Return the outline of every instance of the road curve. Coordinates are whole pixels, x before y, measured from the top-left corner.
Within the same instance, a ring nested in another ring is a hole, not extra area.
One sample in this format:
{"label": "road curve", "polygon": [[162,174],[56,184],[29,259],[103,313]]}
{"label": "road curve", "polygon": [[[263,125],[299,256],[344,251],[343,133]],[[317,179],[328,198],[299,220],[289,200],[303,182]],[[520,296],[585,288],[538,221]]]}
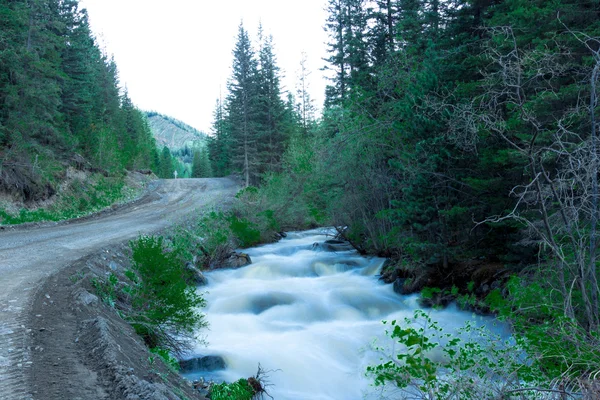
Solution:
{"label": "road curve", "polygon": [[151,233],[166,228],[197,209],[221,205],[231,199],[239,187],[234,181],[226,178],[162,180],[151,183],[150,190],[140,201],[118,210],[80,221],[34,228],[0,231],[0,399],[25,399],[30,398],[25,385],[25,376],[31,363],[26,343],[28,330],[26,323],[28,310],[35,290],[47,277],[69,264],[108,245],[120,243],[144,233]]}

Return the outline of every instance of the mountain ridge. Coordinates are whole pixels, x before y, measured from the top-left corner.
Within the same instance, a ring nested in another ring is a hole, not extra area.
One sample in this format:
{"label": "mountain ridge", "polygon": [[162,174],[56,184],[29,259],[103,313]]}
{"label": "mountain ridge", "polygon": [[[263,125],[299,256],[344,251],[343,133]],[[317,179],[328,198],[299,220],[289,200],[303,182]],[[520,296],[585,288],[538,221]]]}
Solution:
{"label": "mountain ridge", "polygon": [[171,150],[176,150],[188,147],[192,148],[204,143],[207,137],[206,134],[178,119],[165,115],[155,111],[146,111],[145,114],[158,147],[166,146]]}

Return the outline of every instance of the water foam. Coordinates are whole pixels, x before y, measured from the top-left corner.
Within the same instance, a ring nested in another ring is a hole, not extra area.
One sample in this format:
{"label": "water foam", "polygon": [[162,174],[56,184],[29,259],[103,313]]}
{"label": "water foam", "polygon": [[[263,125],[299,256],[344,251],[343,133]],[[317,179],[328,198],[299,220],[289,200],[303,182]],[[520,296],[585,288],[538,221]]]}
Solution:
{"label": "water foam", "polygon": [[[206,296],[208,305],[205,311],[211,327],[207,334],[208,347],[195,348],[196,355],[221,355],[229,368],[211,374],[208,378],[231,381],[254,375],[259,362],[265,370],[271,370],[269,392],[276,400],[295,399],[349,400],[377,397],[370,385],[369,379],[364,376],[367,365],[377,363],[381,355],[371,348],[374,340],[385,342],[384,327],[380,321],[410,317],[418,306],[416,296],[400,296],[394,293],[390,285],[385,285],[377,279],[384,259],[360,257],[356,252],[323,252],[313,245],[331,238],[331,230],[315,230],[304,232],[293,232],[280,242],[246,250],[253,260],[253,264],[242,269],[207,272],[209,283]],[[432,317],[449,329],[454,329],[477,317],[452,307],[441,311],[432,311]],[[187,374],[192,379],[207,374]]]}

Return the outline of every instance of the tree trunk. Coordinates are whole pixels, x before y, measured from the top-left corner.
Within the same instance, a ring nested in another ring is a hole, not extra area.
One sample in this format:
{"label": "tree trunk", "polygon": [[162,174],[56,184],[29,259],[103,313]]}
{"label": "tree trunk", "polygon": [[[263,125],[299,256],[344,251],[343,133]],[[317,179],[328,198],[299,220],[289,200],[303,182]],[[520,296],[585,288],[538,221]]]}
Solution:
{"label": "tree trunk", "polygon": [[592,177],[592,202],[590,234],[590,251],[588,273],[588,277],[591,287],[591,296],[593,315],[593,319],[590,323],[590,328],[595,331],[598,327],[599,323],[598,313],[600,308],[598,294],[599,287],[598,286],[596,261],[597,239],[598,207],[598,181],[597,177],[598,171],[597,138],[597,133],[595,111],[597,104],[596,84],[600,68],[600,59],[598,59],[594,68],[591,79],[591,90],[590,107],[591,125]]}
{"label": "tree trunk", "polygon": [[387,10],[388,39],[389,47],[390,45],[389,52],[393,51],[394,47],[394,33],[393,14],[391,0],[387,0],[386,6]]}

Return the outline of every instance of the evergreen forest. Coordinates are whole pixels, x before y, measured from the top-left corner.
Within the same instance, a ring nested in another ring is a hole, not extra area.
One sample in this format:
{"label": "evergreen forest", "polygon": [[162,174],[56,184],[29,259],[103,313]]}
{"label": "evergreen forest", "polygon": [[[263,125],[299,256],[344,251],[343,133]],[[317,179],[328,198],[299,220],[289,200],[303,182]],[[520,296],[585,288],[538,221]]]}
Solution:
{"label": "evergreen forest", "polygon": [[[444,306],[454,299],[469,309],[493,313],[509,320],[526,345],[546,383],[538,390],[516,391],[531,398],[577,386],[592,399],[597,397],[597,373],[600,369],[600,271],[598,261],[598,78],[600,71],[600,2],[588,0],[328,0],[325,27],[329,35],[326,70],[331,78],[322,115],[317,117],[307,89],[309,72],[303,67],[296,91],[282,94],[272,37],[265,37],[259,27],[256,47],[244,25],[239,26],[227,96],[216,103],[212,136],[209,142],[211,164],[216,177],[237,173],[248,188],[238,196],[246,207],[246,216],[264,230],[283,230],[305,226],[328,225],[338,227],[339,234],[364,253],[389,257],[392,261],[382,277],[403,294],[421,291],[433,306]],[[421,366],[406,370],[391,362],[370,370],[378,384],[406,387],[416,382],[424,398],[475,398],[477,391],[442,389],[431,375],[429,359],[421,359]],[[394,331],[395,337],[409,347],[415,337]],[[416,357],[427,349],[424,344],[412,354]]]}
{"label": "evergreen forest", "polygon": [[0,189],[25,202],[46,200],[57,192],[68,168],[83,169],[112,177],[122,175],[123,170],[150,169],[157,170],[159,159],[155,144],[145,117],[132,103],[126,90],[121,90],[116,63],[99,48],[91,32],[86,11],[80,8],[77,0],[60,0],[8,1],[0,1]]}

